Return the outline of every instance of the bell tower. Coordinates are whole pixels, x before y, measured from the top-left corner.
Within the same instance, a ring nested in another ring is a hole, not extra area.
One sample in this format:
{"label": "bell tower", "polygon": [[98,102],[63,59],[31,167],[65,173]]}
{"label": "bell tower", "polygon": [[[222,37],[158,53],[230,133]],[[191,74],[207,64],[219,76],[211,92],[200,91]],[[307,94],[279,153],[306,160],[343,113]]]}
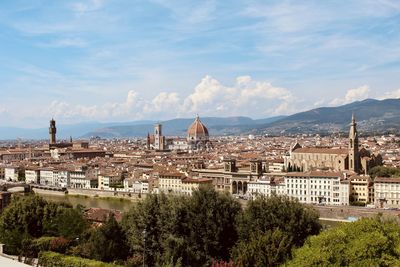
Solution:
{"label": "bell tower", "polygon": [[50,144],[55,144],[56,142],[56,134],[57,130],[56,127],[56,123],[54,119],[51,119],[50,123],[49,132],[49,138]]}
{"label": "bell tower", "polygon": [[164,150],[164,139],[162,133],[162,125],[160,123],[156,123],[154,129],[154,136],[155,140],[154,141],[154,145],[156,150]]}
{"label": "bell tower", "polygon": [[349,139],[349,148],[348,146],[349,152],[349,170],[358,173],[359,171],[360,164],[359,159],[359,146],[358,135],[357,131],[356,126],[357,125],[355,120],[354,113],[353,113],[352,117],[352,121],[350,126]]}

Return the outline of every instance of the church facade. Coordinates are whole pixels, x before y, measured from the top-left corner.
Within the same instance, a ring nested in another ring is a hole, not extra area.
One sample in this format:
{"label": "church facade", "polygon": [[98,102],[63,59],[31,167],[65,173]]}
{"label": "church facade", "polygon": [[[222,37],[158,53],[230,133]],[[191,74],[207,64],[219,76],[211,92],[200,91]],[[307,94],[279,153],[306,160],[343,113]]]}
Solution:
{"label": "church facade", "polygon": [[353,113],[349,134],[349,142],[347,148],[343,148],[301,147],[301,145],[296,142],[291,148],[288,154],[284,159],[285,167],[286,171],[305,171],[322,170],[343,171],[347,171],[355,173],[367,173],[370,168],[378,165],[382,165],[382,157],[378,153],[377,156],[364,148],[360,149],[359,146],[358,134],[356,126],[357,125]]}
{"label": "church facade", "polygon": [[152,135],[148,134],[146,144],[148,149],[161,150],[201,150],[211,148],[211,144],[209,138],[209,133],[207,127],[201,122],[199,117],[197,116],[194,122],[190,125],[188,129],[186,138],[166,138],[162,133],[162,124],[156,123],[154,129],[154,134]]}

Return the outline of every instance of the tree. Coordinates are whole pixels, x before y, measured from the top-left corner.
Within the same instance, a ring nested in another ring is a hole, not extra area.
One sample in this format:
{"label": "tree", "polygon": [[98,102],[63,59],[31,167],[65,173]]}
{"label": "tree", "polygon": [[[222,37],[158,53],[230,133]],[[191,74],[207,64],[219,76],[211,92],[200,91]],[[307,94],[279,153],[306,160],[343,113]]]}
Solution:
{"label": "tree", "polygon": [[[141,258],[145,251],[145,260],[147,266],[155,266],[158,261],[160,260],[163,253],[163,238],[168,234],[168,220],[174,220],[174,218],[168,214],[170,208],[172,208],[170,199],[163,194],[157,195],[150,194],[142,201],[138,203],[127,213],[123,215],[122,226],[127,235],[128,243],[134,258]],[[146,252],[145,249],[145,243],[146,245]]]}
{"label": "tree", "polygon": [[20,254],[23,240],[38,238],[44,235],[60,236],[69,233],[72,235],[80,234],[80,230],[74,229],[77,223],[83,227],[83,216],[80,212],[75,212],[70,205],[61,203],[50,203],[38,196],[32,195],[25,197],[15,197],[10,204],[2,213],[0,217],[0,241],[4,243],[8,252],[14,254]]}
{"label": "tree", "polygon": [[73,209],[74,208],[69,208],[59,207],[54,217],[47,221],[45,227],[46,232],[51,235],[57,236],[61,236],[72,239],[78,238],[84,231],[88,229],[89,225],[87,221],[83,216],[81,211],[77,208]]}
{"label": "tree", "polygon": [[292,238],[293,245],[297,246],[301,246],[308,236],[318,234],[322,227],[319,221],[319,215],[313,208],[305,206],[300,203],[295,199],[291,199],[285,196],[273,196],[269,197],[262,197],[249,201],[247,208],[244,211],[238,218],[238,225],[239,239],[242,241],[250,241],[251,236],[265,233],[270,230],[280,229],[282,231]]}
{"label": "tree", "polygon": [[269,231],[260,235],[255,235],[251,237],[249,242],[242,241],[237,244],[233,251],[233,259],[237,266],[249,267],[278,266],[286,260],[290,256],[292,239],[288,235],[277,229],[278,230]]}
{"label": "tree", "polygon": [[[213,188],[202,187],[194,192],[192,197],[157,195],[150,195],[131,210],[123,219],[123,226],[128,236],[129,243],[134,259],[145,252],[146,266],[168,265],[199,266],[209,266],[213,259],[229,260],[230,251],[237,240],[237,233],[235,225],[237,214],[241,212],[240,204],[229,195],[218,193]],[[145,229],[146,236],[142,234]],[[144,244],[146,244],[146,249],[144,252]]]}
{"label": "tree", "polygon": [[241,211],[241,205],[227,193],[219,193],[209,187],[201,187],[194,192],[188,203],[188,218],[187,227],[189,232],[185,239],[188,244],[187,248],[188,252],[188,257],[182,261],[186,265],[191,264],[194,266],[209,266],[213,259],[222,260],[229,260],[230,256],[230,252],[237,240],[236,218]]}
{"label": "tree", "polygon": [[91,230],[86,241],[73,250],[74,254],[82,256],[87,258],[94,259],[99,261],[110,262],[121,260],[126,260],[129,253],[129,249],[126,243],[126,239],[125,234],[113,215],[110,215],[106,223],[97,229]]}
{"label": "tree", "polygon": [[356,222],[350,223],[344,223],[337,227],[324,231],[320,235],[310,237],[306,242],[303,247],[295,250],[293,259],[286,266],[400,266],[400,228],[397,223],[389,221],[385,222],[378,218],[374,219],[362,219]]}
{"label": "tree", "polygon": [[379,177],[400,177],[400,169],[398,168],[389,167],[381,166],[376,166],[372,168],[371,168],[368,173],[372,178]]}
{"label": "tree", "polygon": [[237,222],[239,241],[233,251],[232,256],[239,266],[276,266],[291,257],[291,249],[302,245],[308,236],[318,234],[322,227],[318,219],[318,213],[313,209],[300,204],[297,200],[291,199],[287,197],[274,195],[270,197],[262,197],[250,201],[243,213],[239,215]]}

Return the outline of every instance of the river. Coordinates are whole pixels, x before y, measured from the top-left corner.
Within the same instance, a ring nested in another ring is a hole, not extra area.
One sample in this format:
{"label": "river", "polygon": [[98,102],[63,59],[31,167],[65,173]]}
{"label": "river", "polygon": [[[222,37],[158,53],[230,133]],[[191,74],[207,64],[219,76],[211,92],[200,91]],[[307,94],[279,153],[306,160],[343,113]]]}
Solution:
{"label": "river", "polygon": [[[129,210],[136,202],[130,200],[117,198],[98,198],[82,196],[72,195],[53,195],[39,194],[44,198],[49,201],[54,202],[65,202],[70,204],[74,206],[80,204],[88,208],[99,208],[120,210],[125,212]],[[325,229],[329,228],[334,227],[340,224],[339,222],[323,220],[320,220],[321,224],[323,225]]]}
{"label": "river", "polygon": [[84,206],[88,208],[96,208],[111,209],[120,210],[125,212],[129,210],[136,203],[128,199],[116,198],[111,198],[92,197],[72,195],[51,195],[41,194],[39,195],[48,201],[55,202],[65,202],[70,204],[75,207],[79,204]]}

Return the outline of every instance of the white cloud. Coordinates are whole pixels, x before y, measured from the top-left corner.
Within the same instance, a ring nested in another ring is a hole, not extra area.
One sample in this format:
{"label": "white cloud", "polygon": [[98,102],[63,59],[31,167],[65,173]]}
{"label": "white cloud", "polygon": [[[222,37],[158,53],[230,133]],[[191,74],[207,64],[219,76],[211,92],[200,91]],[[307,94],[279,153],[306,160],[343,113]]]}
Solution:
{"label": "white cloud", "polygon": [[45,47],[78,47],[80,48],[85,47],[88,45],[86,41],[80,38],[62,38],[51,41],[50,43],[41,44]]}
{"label": "white cloud", "polygon": [[334,106],[346,104],[356,101],[361,100],[368,98],[369,94],[369,87],[368,85],[364,85],[359,87],[348,90],[344,98],[336,98],[330,102],[330,105],[334,105]]}
{"label": "white cloud", "polygon": [[205,113],[210,111],[210,109],[214,109],[214,105],[219,106],[221,105],[215,105],[217,102],[222,103],[234,93],[234,89],[223,86],[220,82],[210,76],[206,75],[201,81],[195,88],[193,93],[187,97],[184,101],[184,109],[190,112],[199,113]]}
{"label": "white cloud", "polygon": [[288,105],[281,105],[284,103],[289,103],[294,101],[291,92],[284,88],[276,87],[266,81],[255,81],[249,76],[240,76],[236,78],[236,83],[232,86],[226,86],[210,76],[205,76],[196,87],[193,93],[184,100],[184,110],[188,112],[203,114],[211,114],[216,113],[222,115],[246,115],[256,117],[269,115],[271,112],[271,106],[275,107],[279,106],[281,107],[278,111],[282,114],[286,114]]}
{"label": "white cloud", "polygon": [[318,107],[324,104],[325,103],[325,99],[321,99],[319,100],[315,102],[314,102],[313,106]]}
{"label": "white cloud", "polygon": [[180,103],[180,99],[177,93],[173,92],[174,93],[170,93],[162,92],[156,96],[151,102],[146,104],[144,107],[144,112],[147,113],[156,113],[163,112],[167,113],[173,110],[177,111],[179,109]]}
{"label": "white cloud", "polygon": [[400,98],[400,89],[398,89],[396,90],[384,93],[384,95],[378,99],[386,99],[393,98],[395,99]]}
{"label": "white cloud", "polygon": [[103,7],[104,1],[105,0],[91,0],[84,2],[80,2],[72,4],[72,9],[79,14],[83,14],[88,12],[92,12],[97,10]]}
{"label": "white cloud", "polygon": [[54,117],[63,122],[72,122],[90,120],[110,121],[115,120],[160,119],[167,119],[184,116],[192,116],[197,113],[201,116],[231,116],[242,115],[254,117],[261,117],[282,114],[287,114],[294,111],[294,98],[290,91],[284,88],[276,87],[266,81],[258,81],[254,80],[249,76],[241,76],[237,77],[235,83],[231,86],[224,85],[217,80],[207,75],[200,82],[189,95],[182,99],[176,92],[162,92],[151,99],[143,99],[137,91],[133,90],[128,91],[125,100],[120,102],[108,102],[101,105],[76,105],[63,101],[54,101],[44,110],[40,113],[43,118]]}

